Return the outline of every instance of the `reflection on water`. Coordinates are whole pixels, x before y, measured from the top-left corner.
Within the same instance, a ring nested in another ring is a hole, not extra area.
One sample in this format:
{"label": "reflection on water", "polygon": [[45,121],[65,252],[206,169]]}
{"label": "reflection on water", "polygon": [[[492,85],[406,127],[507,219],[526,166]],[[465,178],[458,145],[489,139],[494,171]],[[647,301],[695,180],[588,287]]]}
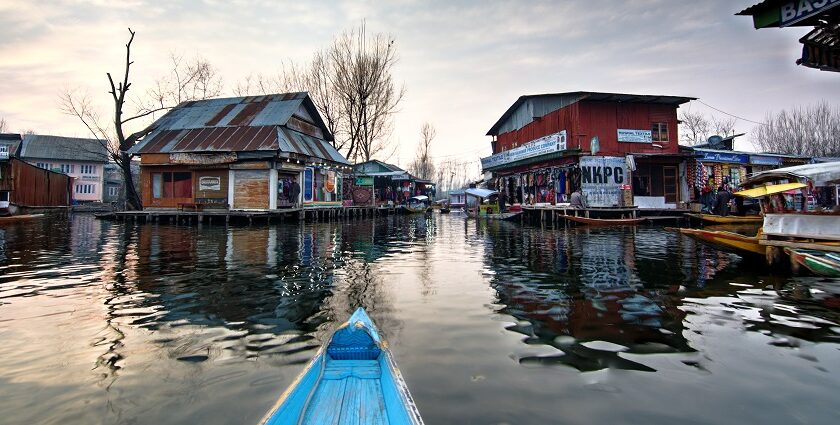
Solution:
{"label": "reflection on water", "polygon": [[[839,413],[833,401],[840,384],[840,287],[837,280],[767,275],[740,265],[740,259],[657,227],[543,229],[503,222],[478,222],[455,216],[415,216],[328,223],[294,223],[266,226],[182,226],[109,223],[83,215],[0,226],[0,391],[0,407],[6,423],[256,423],[335,327],[358,306],[365,306],[391,345],[427,423],[669,423],[681,418],[690,422],[825,422]],[[738,410],[728,409],[734,397],[742,404]],[[774,388],[770,395],[754,389]]]}

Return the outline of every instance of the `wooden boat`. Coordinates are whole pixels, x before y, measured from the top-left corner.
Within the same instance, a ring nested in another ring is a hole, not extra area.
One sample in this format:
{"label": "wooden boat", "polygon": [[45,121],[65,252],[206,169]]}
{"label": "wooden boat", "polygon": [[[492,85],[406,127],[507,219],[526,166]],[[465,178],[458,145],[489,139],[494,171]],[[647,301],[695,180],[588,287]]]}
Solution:
{"label": "wooden boat", "polygon": [[582,224],[598,226],[609,226],[632,225],[638,224],[646,220],[645,218],[612,219],[602,219],[582,217],[567,215],[560,215],[560,217],[567,219],[567,220]]}
{"label": "wooden boat", "polygon": [[687,216],[701,220],[705,222],[719,224],[735,224],[752,223],[759,224],[763,222],[763,217],[758,215],[742,216],[736,216],[732,215],[726,216],[722,216],[710,214],[694,213],[688,213]]}
{"label": "wooden boat", "polygon": [[409,198],[407,205],[403,205],[403,211],[408,214],[432,212],[432,208],[429,204],[429,197],[421,195]]}
{"label": "wooden boat", "polygon": [[416,406],[385,342],[381,340],[378,331],[364,310],[360,307],[332,336],[329,342],[320,348],[313,359],[284,393],[260,423],[266,425],[364,424],[419,425],[423,423]]}
{"label": "wooden boat", "polygon": [[835,277],[840,277],[840,253],[816,250],[785,248],[785,251],[790,257],[792,264],[803,266],[812,272],[820,276]]}
{"label": "wooden boat", "polygon": [[8,223],[21,221],[25,221],[39,218],[44,217],[44,214],[32,214],[30,215],[20,215],[0,216],[0,224],[4,223]]}
{"label": "wooden boat", "polygon": [[700,229],[679,228],[680,233],[692,237],[722,250],[735,253],[740,255],[759,256],[764,259],[766,247],[760,244],[758,236],[748,236],[726,231],[715,231]]}
{"label": "wooden boat", "polygon": [[442,214],[446,214],[450,213],[450,208],[448,207],[441,207],[439,210],[440,213]]}
{"label": "wooden boat", "polygon": [[513,220],[519,217],[522,213],[522,210],[517,212],[509,212],[490,214],[484,214],[479,216],[479,218],[484,218],[492,220]]}

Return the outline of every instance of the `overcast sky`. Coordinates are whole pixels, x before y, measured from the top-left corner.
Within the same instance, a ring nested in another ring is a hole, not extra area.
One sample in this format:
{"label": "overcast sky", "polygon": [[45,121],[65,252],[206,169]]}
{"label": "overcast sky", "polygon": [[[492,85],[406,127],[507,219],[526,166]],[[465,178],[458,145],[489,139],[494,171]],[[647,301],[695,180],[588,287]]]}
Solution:
{"label": "overcast sky", "polygon": [[[519,95],[580,90],[692,96],[722,111],[761,122],[766,112],[828,100],[836,104],[840,96],[840,75],[795,66],[801,47],[797,40],[809,30],[805,28],[753,30],[751,18],[732,15],[759,0],[519,1],[306,1],[237,1],[233,0],[175,1],[113,0],[40,2],[0,0],[0,117],[5,117],[13,130],[33,129],[36,133],[88,137],[83,126],[60,111],[58,97],[64,86],[86,90],[105,108],[108,100],[106,72],[121,73],[128,26],[138,32],[133,47],[134,94],[141,95],[153,80],[166,72],[169,51],[202,55],[219,69],[230,96],[234,85],[248,74],[277,72],[282,60],[306,61],[313,52],[329,44],[334,35],[366,19],[368,32],[388,32],[396,39],[400,60],[394,72],[408,90],[396,119],[393,141],[401,146],[392,161],[405,166],[414,155],[422,122],[429,121],[438,129],[433,156],[477,159],[490,153],[487,131]],[[705,105],[694,101],[682,107],[714,113]],[[739,119],[736,129],[748,133],[754,124]],[[737,147],[752,150],[747,136]]]}

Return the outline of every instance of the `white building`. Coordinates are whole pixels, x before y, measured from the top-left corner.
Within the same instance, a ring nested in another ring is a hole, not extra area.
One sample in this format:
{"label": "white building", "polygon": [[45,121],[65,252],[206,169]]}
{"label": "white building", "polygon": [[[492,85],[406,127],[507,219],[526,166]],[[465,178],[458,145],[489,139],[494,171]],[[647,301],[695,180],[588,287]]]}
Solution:
{"label": "white building", "polygon": [[29,134],[24,136],[20,150],[20,158],[25,161],[38,167],[63,173],[73,177],[73,188],[72,192],[73,200],[77,202],[102,202],[104,189],[104,167],[108,161],[108,156],[104,141],[95,139],[75,138],[55,136]]}

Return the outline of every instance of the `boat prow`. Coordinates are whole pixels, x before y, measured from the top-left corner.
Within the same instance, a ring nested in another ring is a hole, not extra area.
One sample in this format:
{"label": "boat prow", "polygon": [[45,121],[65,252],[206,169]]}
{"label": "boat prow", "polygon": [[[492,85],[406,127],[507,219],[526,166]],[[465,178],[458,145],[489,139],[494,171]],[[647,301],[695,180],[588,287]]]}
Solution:
{"label": "boat prow", "polygon": [[350,319],[335,331],[328,343],[321,347],[311,362],[283,394],[261,423],[267,425],[309,425],[331,423],[385,424],[398,425],[422,425],[423,423],[416,406],[386,344],[381,338],[376,327],[363,309],[359,308],[353,314]]}

